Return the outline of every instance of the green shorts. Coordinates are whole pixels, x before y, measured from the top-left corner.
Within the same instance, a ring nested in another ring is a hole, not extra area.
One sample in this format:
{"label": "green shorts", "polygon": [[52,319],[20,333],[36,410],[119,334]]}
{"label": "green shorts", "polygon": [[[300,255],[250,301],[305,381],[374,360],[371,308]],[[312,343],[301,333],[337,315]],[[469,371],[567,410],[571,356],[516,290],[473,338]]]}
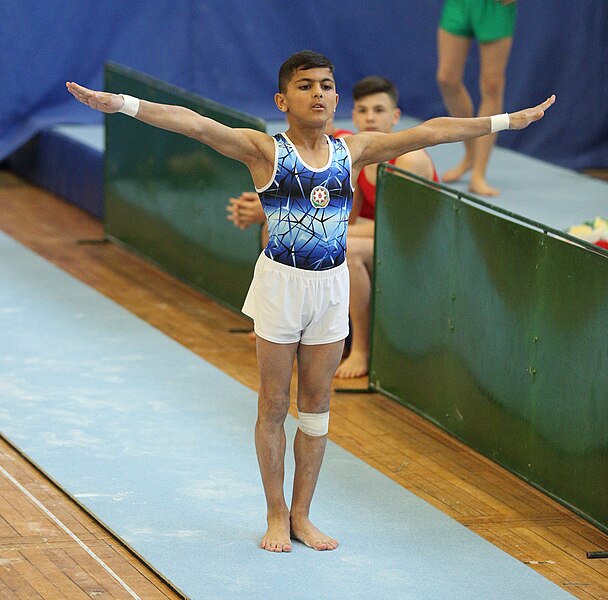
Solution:
{"label": "green shorts", "polygon": [[503,6],[501,2],[494,0],[445,0],[440,22],[440,28],[454,35],[477,39],[480,43],[489,42],[513,36],[516,17],[516,2]]}

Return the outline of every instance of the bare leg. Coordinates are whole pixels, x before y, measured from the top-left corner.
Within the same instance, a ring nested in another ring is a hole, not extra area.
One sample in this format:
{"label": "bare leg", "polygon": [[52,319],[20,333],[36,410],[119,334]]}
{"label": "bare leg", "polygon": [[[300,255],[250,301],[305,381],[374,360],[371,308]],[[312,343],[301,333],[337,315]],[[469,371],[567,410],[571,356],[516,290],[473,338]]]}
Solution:
{"label": "bare leg", "polygon": [[[439,28],[438,33],[438,59],[437,80],[447,110],[450,116],[457,117],[472,117],[474,113],[474,107],[470,96],[463,82],[463,75],[467,56],[471,43],[470,38],[455,35]],[[443,174],[442,180],[446,182],[458,181],[466,172],[472,168],[475,154],[475,145],[473,140],[464,141],[465,149],[465,155],[461,162],[455,167]]]}
{"label": "bare leg", "polygon": [[[492,42],[480,44],[480,82],[481,102],[477,116],[489,116],[503,112],[504,108],[504,94],[506,70],[512,44],[512,38],[506,38]],[[490,155],[495,144],[497,134],[483,136],[475,141],[475,152],[469,189],[473,193],[490,196],[497,196],[500,192],[488,184],[486,180],[486,171]]]}
{"label": "bare leg", "polygon": [[[323,533],[314,526],[309,519],[310,508],[317,482],[326,446],[327,436],[310,436],[298,429],[294,442],[295,470],[292,503],[290,514],[291,522],[291,532],[294,537],[310,547],[319,550],[332,550],[338,547],[338,541]],[[331,381],[342,354],[344,341],[312,346],[300,345],[298,352],[298,408],[301,412],[320,413],[329,411]]]}
{"label": "bare leg", "polygon": [[352,334],[351,349],[349,355],[338,367],[335,377],[342,378],[353,378],[368,375],[371,281],[374,239],[370,237],[349,237],[347,242],[348,262],[350,281],[350,315],[352,327]]}
{"label": "bare leg", "polygon": [[284,498],[284,460],[286,443],[284,427],[284,422],[288,413],[290,401],[290,385],[294,360],[298,344],[276,344],[257,337],[257,355],[260,378],[260,388],[258,402],[258,416],[255,429],[255,444],[266,500],[268,529],[261,542],[261,547],[266,550],[276,552],[291,551],[289,510]]}

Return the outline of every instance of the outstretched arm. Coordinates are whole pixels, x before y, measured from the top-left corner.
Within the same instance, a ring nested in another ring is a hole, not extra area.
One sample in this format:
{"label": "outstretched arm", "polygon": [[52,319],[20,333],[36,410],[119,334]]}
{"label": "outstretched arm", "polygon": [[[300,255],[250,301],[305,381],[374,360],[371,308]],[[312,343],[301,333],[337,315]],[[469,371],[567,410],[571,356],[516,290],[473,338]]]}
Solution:
{"label": "outstretched arm", "polygon": [[[225,156],[244,162],[251,168],[263,157],[267,157],[271,162],[274,158],[274,145],[270,137],[256,130],[231,128],[184,107],[139,100],[139,106],[134,117],[153,126],[193,138],[211,147]],[[96,110],[106,113],[115,113],[120,111],[125,103],[125,98],[120,94],[91,90],[73,82],[67,82],[66,86],[76,99]]]}
{"label": "outstretched arm", "polygon": [[395,157],[416,150],[445,143],[461,141],[486,135],[500,129],[492,130],[492,120],[504,118],[505,124],[501,129],[523,129],[533,122],[542,118],[545,111],[555,102],[555,96],[551,96],[544,102],[534,107],[511,113],[507,116],[464,118],[441,117],[432,119],[410,129],[389,134],[366,132],[344,138],[349,147],[355,168],[360,168],[366,165],[390,160]]}

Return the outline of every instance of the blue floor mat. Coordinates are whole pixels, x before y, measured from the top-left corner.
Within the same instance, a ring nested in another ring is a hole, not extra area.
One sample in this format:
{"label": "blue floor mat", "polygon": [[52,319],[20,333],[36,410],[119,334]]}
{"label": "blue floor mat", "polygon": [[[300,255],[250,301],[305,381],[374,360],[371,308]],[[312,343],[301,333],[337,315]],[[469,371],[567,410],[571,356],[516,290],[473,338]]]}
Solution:
{"label": "blue floor mat", "polygon": [[[296,542],[292,554],[276,555],[257,548],[265,528],[264,501],[253,444],[253,430],[256,414],[256,394],[135,316],[0,233],[0,429],[2,433],[187,595],[194,599],[305,598],[335,599],[384,598],[444,600],[482,598],[497,600],[571,598],[569,594],[330,441],[313,506],[313,520],[342,542],[338,551],[316,552]],[[295,420],[289,416],[286,429],[289,440],[294,437]],[[288,453],[287,479],[290,483],[294,464]]]}

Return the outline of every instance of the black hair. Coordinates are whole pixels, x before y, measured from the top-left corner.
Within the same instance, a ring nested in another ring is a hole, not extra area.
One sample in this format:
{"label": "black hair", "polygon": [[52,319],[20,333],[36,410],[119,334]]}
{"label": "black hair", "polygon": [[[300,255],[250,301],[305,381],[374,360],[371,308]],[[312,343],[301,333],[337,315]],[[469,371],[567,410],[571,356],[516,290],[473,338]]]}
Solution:
{"label": "black hair", "polygon": [[306,70],[316,68],[328,68],[333,76],[334,72],[334,65],[327,57],[319,53],[309,50],[303,50],[289,57],[282,65],[279,71],[278,80],[278,88],[280,93],[286,93],[287,86],[293,75],[298,70]]}
{"label": "black hair", "polygon": [[397,107],[399,97],[397,89],[393,82],[386,78],[378,76],[368,76],[358,81],[353,88],[352,93],[354,102],[355,101],[374,94],[381,93],[387,93]]}

